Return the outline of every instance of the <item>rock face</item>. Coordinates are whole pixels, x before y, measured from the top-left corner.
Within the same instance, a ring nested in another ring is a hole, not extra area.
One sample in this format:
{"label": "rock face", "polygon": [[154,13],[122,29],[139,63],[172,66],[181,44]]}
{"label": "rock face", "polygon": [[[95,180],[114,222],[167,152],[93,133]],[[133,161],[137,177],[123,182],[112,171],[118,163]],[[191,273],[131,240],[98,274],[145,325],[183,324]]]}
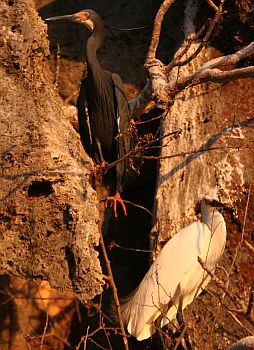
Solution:
{"label": "rock face", "polygon": [[0,6],[1,19],[0,40],[0,98],[1,102],[0,119],[1,140],[0,145],[1,162],[0,189],[0,274],[12,274],[22,277],[49,281],[52,287],[63,290],[72,289],[83,302],[92,298],[101,291],[102,277],[98,254],[94,248],[99,242],[97,195],[88,183],[91,163],[84,153],[77,133],[63,112],[62,103],[55,88],[47,57],[49,52],[45,26],[35,10],[33,0],[16,1],[2,0]]}
{"label": "rock face", "polygon": [[[254,119],[251,111],[254,98],[250,88],[253,87],[253,79],[237,80],[224,86],[213,84],[204,84],[187,89],[177,96],[175,103],[162,122],[162,137],[178,130],[180,134],[173,138],[168,137],[163,139],[161,154],[162,158],[159,163],[158,180],[155,208],[157,223],[154,227],[154,233],[159,231],[159,241],[164,243],[178,231],[196,219],[195,208],[198,200],[207,192],[216,189],[222,200],[230,204],[237,199],[241,198],[245,185],[252,181],[253,169],[250,163],[251,151],[247,148],[253,145],[253,128]],[[180,73],[176,71],[172,73],[172,79],[176,79],[178,73],[182,76],[193,73],[205,63],[220,55],[215,49],[206,48],[189,64],[180,69]],[[195,51],[195,45],[192,45],[191,52]]]}

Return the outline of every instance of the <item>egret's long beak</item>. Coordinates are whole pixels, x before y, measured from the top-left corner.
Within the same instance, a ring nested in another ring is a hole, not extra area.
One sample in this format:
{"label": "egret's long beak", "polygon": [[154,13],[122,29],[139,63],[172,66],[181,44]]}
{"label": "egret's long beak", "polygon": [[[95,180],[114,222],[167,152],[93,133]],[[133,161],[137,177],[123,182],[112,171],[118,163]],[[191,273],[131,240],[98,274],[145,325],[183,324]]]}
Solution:
{"label": "egret's long beak", "polygon": [[81,20],[81,19],[78,15],[74,14],[70,15],[56,16],[54,17],[46,18],[45,21],[53,21],[62,20],[66,20],[74,22],[80,22]]}
{"label": "egret's long beak", "polygon": [[212,207],[226,207],[225,204],[216,200],[213,200],[208,204]]}

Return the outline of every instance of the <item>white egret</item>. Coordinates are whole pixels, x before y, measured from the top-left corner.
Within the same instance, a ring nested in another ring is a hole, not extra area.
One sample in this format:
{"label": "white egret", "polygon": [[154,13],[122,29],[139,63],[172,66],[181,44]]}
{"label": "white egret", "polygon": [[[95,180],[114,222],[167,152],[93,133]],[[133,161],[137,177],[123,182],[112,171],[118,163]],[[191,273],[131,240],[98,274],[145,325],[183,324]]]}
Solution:
{"label": "white egret", "polygon": [[210,279],[209,275],[202,267],[198,260],[199,256],[208,269],[213,271],[224,250],[226,239],[226,225],[223,217],[215,208],[222,205],[215,195],[205,195],[201,202],[201,208],[202,222],[196,221],[187,227],[181,230],[172,238],[167,242],[157,257],[138,287],[122,305],[122,313],[124,321],[127,326],[128,332],[139,340],[143,340],[148,338],[155,333],[156,329],[164,326],[176,317],[178,308],[184,309],[189,304],[198,296],[207,285]]}

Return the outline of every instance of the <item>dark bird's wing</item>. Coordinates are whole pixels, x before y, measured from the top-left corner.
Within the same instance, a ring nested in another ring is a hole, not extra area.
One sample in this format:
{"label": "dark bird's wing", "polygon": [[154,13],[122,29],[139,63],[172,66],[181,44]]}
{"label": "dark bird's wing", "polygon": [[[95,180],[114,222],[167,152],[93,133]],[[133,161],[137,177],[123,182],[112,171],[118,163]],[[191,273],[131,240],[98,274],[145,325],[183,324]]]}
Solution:
{"label": "dark bird's wing", "polygon": [[93,159],[94,159],[94,147],[91,129],[91,127],[88,110],[87,93],[87,79],[86,79],[82,81],[80,89],[80,93],[77,101],[78,113],[79,130],[82,143],[83,146],[88,155]]}
{"label": "dark bird's wing", "polygon": [[[129,129],[130,123],[130,114],[128,102],[125,92],[123,83],[119,75],[113,72],[112,77],[115,91],[116,103],[116,110],[118,130],[117,141],[117,155],[119,160],[130,151],[131,147],[131,143],[132,137]],[[122,191],[121,185],[122,185],[123,176],[126,175],[127,170],[129,161],[128,160],[122,162],[117,165],[117,190]]]}

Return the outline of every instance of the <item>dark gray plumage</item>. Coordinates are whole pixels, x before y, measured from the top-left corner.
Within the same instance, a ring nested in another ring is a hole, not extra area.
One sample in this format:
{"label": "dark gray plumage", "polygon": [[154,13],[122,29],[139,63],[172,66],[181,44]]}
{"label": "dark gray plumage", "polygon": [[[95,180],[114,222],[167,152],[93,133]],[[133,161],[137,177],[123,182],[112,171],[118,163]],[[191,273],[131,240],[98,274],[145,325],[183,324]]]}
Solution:
{"label": "dark gray plumage", "polygon": [[[53,17],[46,20],[60,20],[65,19],[85,25],[91,32],[86,45],[87,77],[81,84],[80,93],[78,100],[78,115],[81,140],[85,150],[97,166],[102,166],[102,172],[106,164],[121,158],[131,150],[132,137],[129,131],[130,121],[130,116],[129,107],[122,80],[118,74],[102,69],[97,58],[97,50],[102,46],[105,36],[105,28],[104,23],[100,16],[93,10],[84,10],[71,15]],[[114,211],[117,217],[116,204],[118,200],[121,204],[125,215],[127,214],[125,206],[120,196],[122,190],[130,169],[129,161],[124,161],[108,171],[104,172],[104,179],[110,190],[112,195],[108,199],[114,201]]]}

